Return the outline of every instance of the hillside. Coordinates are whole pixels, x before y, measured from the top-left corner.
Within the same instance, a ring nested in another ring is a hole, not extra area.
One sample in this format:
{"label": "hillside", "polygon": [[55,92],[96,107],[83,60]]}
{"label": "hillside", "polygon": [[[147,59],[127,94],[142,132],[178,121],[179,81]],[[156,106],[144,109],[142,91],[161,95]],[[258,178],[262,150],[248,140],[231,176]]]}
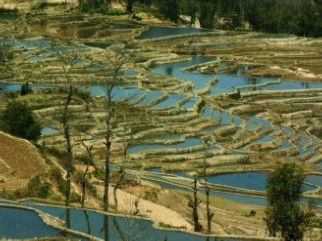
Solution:
{"label": "hillside", "polygon": [[1,145],[0,152],[0,190],[7,189],[16,189],[24,186],[31,177],[38,174],[45,172],[46,168],[46,164],[35,147],[28,141],[11,136],[0,131],[0,141]]}

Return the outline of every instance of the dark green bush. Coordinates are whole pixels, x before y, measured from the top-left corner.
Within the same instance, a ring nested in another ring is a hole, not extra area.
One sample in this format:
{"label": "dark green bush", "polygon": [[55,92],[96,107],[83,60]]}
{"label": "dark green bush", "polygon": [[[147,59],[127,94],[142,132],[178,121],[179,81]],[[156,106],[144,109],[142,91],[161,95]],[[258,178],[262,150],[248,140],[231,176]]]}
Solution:
{"label": "dark green bush", "polygon": [[236,100],[242,99],[241,98],[241,94],[239,90],[236,91],[236,92],[229,95],[230,97]]}
{"label": "dark green bush", "polygon": [[40,137],[41,133],[41,126],[40,124],[33,115],[32,111],[24,104],[16,101],[11,101],[7,106],[3,114],[1,119],[2,127],[4,131],[13,135],[19,137],[33,141],[37,141]]}
{"label": "dark green bush", "polygon": [[206,105],[206,104],[205,100],[201,100],[198,104],[197,112],[200,113],[202,110]]}
{"label": "dark green bush", "polygon": [[32,93],[32,91],[31,87],[30,87],[28,82],[26,82],[21,86],[20,91],[20,95],[22,96],[26,95],[30,93]]}

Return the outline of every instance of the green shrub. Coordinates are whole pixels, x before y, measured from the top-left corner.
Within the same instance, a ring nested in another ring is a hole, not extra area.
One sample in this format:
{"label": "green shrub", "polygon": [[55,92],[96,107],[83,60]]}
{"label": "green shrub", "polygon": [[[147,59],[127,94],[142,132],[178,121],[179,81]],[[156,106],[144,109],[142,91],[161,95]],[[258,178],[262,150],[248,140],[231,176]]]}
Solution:
{"label": "green shrub", "polygon": [[24,104],[16,101],[11,101],[7,106],[3,114],[1,122],[4,123],[2,127],[4,131],[9,133],[15,136],[19,137],[33,141],[37,141],[41,135],[41,126],[39,122],[35,118],[31,110]]}
{"label": "green shrub", "polygon": [[25,196],[28,197],[46,198],[49,196],[50,192],[51,186],[49,183],[42,180],[41,179],[39,175],[38,175],[34,177],[28,182],[27,188],[26,186]]}
{"label": "green shrub", "polygon": [[30,87],[28,82],[26,82],[21,86],[20,91],[20,95],[22,96],[26,95],[30,93],[32,93],[32,91],[31,87]]}
{"label": "green shrub", "polygon": [[5,43],[1,43],[3,44],[0,44],[0,62],[7,62],[13,59],[14,58],[14,54],[10,45]]}
{"label": "green shrub", "polygon": [[70,196],[70,201],[73,202],[78,202],[78,204],[81,200],[81,196],[79,194],[72,192]]}
{"label": "green shrub", "polygon": [[53,182],[56,182],[58,190],[60,193],[65,194],[66,190],[66,182],[62,176],[60,169],[58,167],[54,167],[56,168],[51,169],[50,173],[50,177]]}
{"label": "green shrub", "polygon": [[236,91],[236,92],[229,95],[230,97],[236,100],[242,99],[241,98],[241,94],[239,90]]}
{"label": "green shrub", "polygon": [[34,10],[39,10],[45,8],[48,4],[46,0],[38,0],[37,2],[30,6],[32,7],[29,9]]}
{"label": "green shrub", "polygon": [[197,112],[200,113],[201,113],[202,109],[206,106],[206,104],[205,100],[201,100],[198,104],[197,108]]}

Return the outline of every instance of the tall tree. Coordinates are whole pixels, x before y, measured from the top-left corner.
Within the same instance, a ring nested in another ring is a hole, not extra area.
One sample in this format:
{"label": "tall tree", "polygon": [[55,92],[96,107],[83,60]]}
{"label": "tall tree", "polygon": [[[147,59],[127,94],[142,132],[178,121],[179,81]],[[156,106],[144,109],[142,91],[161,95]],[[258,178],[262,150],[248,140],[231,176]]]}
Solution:
{"label": "tall tree", "polygon": [[105,164],[104,191],[103,202],[104,207],[104,211],[108,211],[109,202],[108,198],[109,190],[110,166],[111,147],[112,125],[112,119],[115,109],[113,98],[113,90],[115,86],[119,81],[118,77],[121,72],[123,67],[129,60],[129,56],[128,56],[126,47],[123,46],[119,48],[117,47],[114,51],[113,56],[110,56],[110,62],[112,70],[112,76],[110,79],[106,79],[105,83],[106,89],[106,101],[105,105],[107,116],[105,120],[106,128],[105,143],[106,147]]}
{"label": "tall tree", "polygon": [[71,139],[71,138],[68,119],[69,119],[69,115],[68,108],[71,102],[73,94],[74,94],[74,87],[68,75],[66,70],[65,65],[63,65],[63,69],[67,83],[66,84],[67,94],[65,102],[62,111],[62,120],[64,131],[64,135],[66,142],[66,151],[67,155],[66,166],[66,190],[65,197],[66,195],[65,206],[69,207],[68,206],[70,205],[71,183],[71,177],[73,169],[73,163],[72,165],[73,159]]}
{"label": "tall tree", "polygon": [[266,189],[268,197],[269,206],[266,211],[267,215],[265,219],[268,228],[272,236],[276,236],[277,231],[280,231],[283,238],[287,241],[291,240],[296,241],[302,240],[305,231],[309,228],[308,225],[312,218],[313,214],[302,210],[300,205],[299,200],[303,191],[303,185],[305,180],[305,176],[302,167],[294,163],[287,163],[283,164],[278,164],[272,174],[267,178]]}
{"label": "tall tree", "polygon": [[163,15],[167,18],[169,18],[172,22],[177,23],[179,19],[179,6],[177,0],[165,0],[161,1],[158,1],[158,5],[161,13]]}
{"label": "tall tree", "polygon": [[133,12],[133,8],[134,0],[127,0],[126,11],[130,14],[134,13]]}
{"label": "tall tree", "polygon": [[199,19],[201,27],[204,28],[213,28],[214,22],[215,9],[215,5],[213,1],[206,0],[204,1],[200,1],[199,4],[200,15]]}

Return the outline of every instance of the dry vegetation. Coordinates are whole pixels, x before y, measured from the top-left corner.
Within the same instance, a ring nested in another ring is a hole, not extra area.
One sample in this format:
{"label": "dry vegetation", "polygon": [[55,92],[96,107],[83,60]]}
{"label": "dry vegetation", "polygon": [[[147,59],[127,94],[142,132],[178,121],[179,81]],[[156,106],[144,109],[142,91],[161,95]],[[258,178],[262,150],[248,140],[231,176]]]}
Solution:
{"label": "dry vegetation", "polygon": [[39,152],[34,146],[34,145],[25,140],[13,137],[0,131],[0,141],[1,145],[0,152],[0,169],[1,167],[0,178],[1,182],[0,187],[1,191],[5,189],[10,190],[20,188],[24,186],[33,176],[46,172],[47,166],[44,161]]}

